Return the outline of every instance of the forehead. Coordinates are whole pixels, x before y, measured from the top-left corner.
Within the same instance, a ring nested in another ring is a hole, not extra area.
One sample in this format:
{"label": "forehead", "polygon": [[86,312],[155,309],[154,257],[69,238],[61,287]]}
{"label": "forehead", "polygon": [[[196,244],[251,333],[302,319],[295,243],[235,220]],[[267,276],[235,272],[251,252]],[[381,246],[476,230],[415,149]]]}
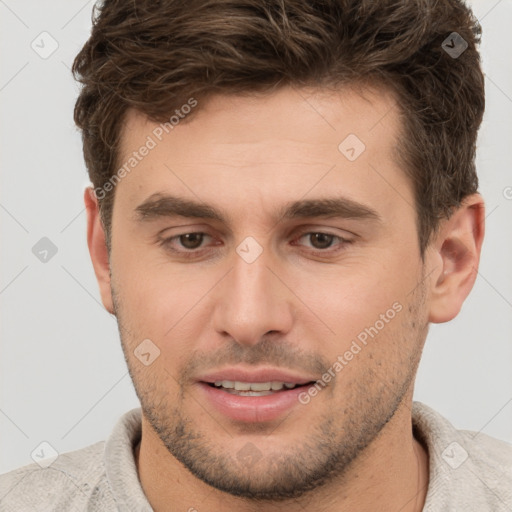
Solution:
{"label": "forehead", "polygon": [[[296,199],[314,188],[316,192],[332,191],[332,187],[343,188],[347,197],[367,192],[372,188],[398,185],[393,181],[406,179],[398,167],[394,157],[395,146],[400,130],[399,111],[393,94],[385,89],[368,89],[341,88],[337,90],[315,89],[299,89],[287,87],[269,94],[237,96],[217,95],[202,104],[199,99],[192,116],[175,116],[173,125],[149,121],[143,114],[132,110],[127,112],[119,155],[119,166],[124,165],[151,140],[151,150],[145,152],[118,186],[116,193],[128,194],[130,204],[156,193],[167,191],[180,192],[185,195],[233,202],[232,195],[251,191],[251,199],[264,194],[274,201]],[[246,206],[255,206],[256,202],[247,197]]]}
{"label": "forehead", "polygon": [[[149,121],[145,115],[133,109],[127,111],[121,135],[120,157],[125,152],[133,151],[150,134],[160,142],[172,144],[174,138],[177,146],[190,134],[198,141],[220,144],[253,144],[258,141],[266,140],[268,146],[274,140],[276,147],[283,148],[282,143],[290,139],[314,143],[323,142],[321,148],[343,140],[346,135],[353,133],[375,150],[394,145],[400,126],[398,116],[399,110],[393,91],[383,87],[367,87],[359,89],[354,85],[331,89],[283,87],[272,93],[256,93],[244,95],[217,94],[206,100],[193,100],[197,106],[185,109],[185,104],[165,115],[171,122],[158,123]],[[181,155],[175,151],[177,157]]]}

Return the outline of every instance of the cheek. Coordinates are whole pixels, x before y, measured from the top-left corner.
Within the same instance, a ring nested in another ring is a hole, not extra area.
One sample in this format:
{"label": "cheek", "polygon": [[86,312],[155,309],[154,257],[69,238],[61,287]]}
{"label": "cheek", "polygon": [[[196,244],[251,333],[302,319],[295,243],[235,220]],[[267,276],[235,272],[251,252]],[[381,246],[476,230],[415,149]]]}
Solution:
{"label": "cheek", "polygon": [[398,275],[398,269],[384,264],[376,258],[357,265],[336,268],[331,266],[324,271],[317,273],[313,279],[309,276],[299,275],[295,277],[295,293],[302,298],[307,306],[300,306],[318,327],[319,319],[326,327],[325,331],[337,346],[348,343],[361,332],[378,322],[377,327],[382,327],[382,321],[387,326],[397,315],[405,306],[408,293],[414,285],[414,279],[408,279],[404,276],[411,275],[412,269],[402,268],[403,272]]}
{"label": "cheek", "polygon": [[171,354],[173,359],[179,359],[191,349],[191,344],[199,340],[202,327],[208,319],[205,309],[207,293],[219,278],[214,270],[200,272],[185,265],[172,265],[167,261],[146,261],[142,255],[136,258],[126,257],[123,262],[116,266],[116,282],[121,283],[120,292],[124,321],[137,336],[153,340],[160,348],[163,355]]}

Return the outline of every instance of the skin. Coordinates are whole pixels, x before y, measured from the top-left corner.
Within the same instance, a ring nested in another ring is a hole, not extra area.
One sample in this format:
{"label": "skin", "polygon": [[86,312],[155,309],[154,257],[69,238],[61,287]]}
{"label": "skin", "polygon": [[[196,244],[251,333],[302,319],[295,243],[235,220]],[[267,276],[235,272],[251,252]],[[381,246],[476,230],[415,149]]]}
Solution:
{"label": "skin", "polygon": [[[484,232],[484,206],[480,194],[471,195],[441,226],[422,259],[419,250],[412,184],[393,159],[392,151],[400,129],[394,96],[381,89],[331,91],[284,88],[267,95],[212,97],[187,121],[179,124],[116,186],[110,256],[92,188],[85,191],[89,247],[104,306],[117,317],[124,353],[143,411],[142,438],[134,453],[142,486],[154,510],[265,511],[327,510],[332,511],[418,511],[423,508],[428,484],[428,453],[412,433],[411,412],[414,379],[430,322],[447,322],[456,316],[474,284]],[[195,379],[203,373],[235,365],[246,368],[278,367],[317,378],[347,351],[358,334],[374,323],[397,302],[403,307],[307,405],[297,404],[276,421],[236,422],[218,412],[199,390]],[[314,217],[303,219],[276,219],[273,212],[290,201],[342,196],[372,208],[381,220]],[[179,217],[138,218],[135,209],[154,193],[167,193],[209,204],[223,213],[228,221]],[[130,110],[123,133],[120,161],[124,162],[159,125]],[[337,148],[349,133],[356,134],[367,147],[352,163]],[[249,235],[258,241],[264,252],[250,265],[237,254],[236,247]],[[134,349],[146,338],[160,349],[160,356],[146,367],[134,356]],[[250,445],[258,454],[257,462],[240,461],[239,451]],[[200,232],[209,235],[193,245],[177,235]],[[314,232],[336,235],[316,240]],[[165,247],[158,240],[174,237]]]}

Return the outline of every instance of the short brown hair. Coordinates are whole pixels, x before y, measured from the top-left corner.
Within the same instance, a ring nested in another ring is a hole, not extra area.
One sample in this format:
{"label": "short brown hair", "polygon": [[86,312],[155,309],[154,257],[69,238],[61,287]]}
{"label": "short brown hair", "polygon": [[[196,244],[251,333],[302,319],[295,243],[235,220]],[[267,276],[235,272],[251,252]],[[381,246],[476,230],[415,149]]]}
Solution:
{"label": "short brown hair", "polygon": [[[397,161],[412,181],[415,195],[419,244],[422,255],[441,218],[447,218],[466,196],[477,191],[478,181],[475,166],[476,137],[485,107],[484,79],[476,46],[480,43],[481,27],[469,7],[460,0],[106,0],[94,8],[91,36],[74,61],[73,74],[83,85],[74,110],[75,122],[82,131],[84,155],[90,178],[95,188],[103,186],[116,172],[121,131],[126,111],[132,107],[157,122],[166,121],[175,108],[193,97],[200,101],[216,93],[235,94],[270,91],[284,85],[323,87],[360,83],[386,86],[394,92],[403,122],[396,148]],[[101,216],[109,245],[114,188],[100,202]],[[449,41],[447,47],[454,46],[454,31],[467,48],[458,57],[448,53],[443,41]]]}

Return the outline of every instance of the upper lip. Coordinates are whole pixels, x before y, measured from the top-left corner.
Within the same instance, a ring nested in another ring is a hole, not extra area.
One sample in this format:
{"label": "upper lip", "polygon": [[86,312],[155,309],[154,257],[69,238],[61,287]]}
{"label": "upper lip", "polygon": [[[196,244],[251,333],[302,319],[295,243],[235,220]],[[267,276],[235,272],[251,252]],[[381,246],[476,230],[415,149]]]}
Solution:
{"label": "upper lip", "polygon": [[274,368],[263,368],[254,370],[250,370],[241,368],[232,367],[221,370],[213,371],[201,376],[198,380],[204,382],[212,383],[222,381],[234,381],[254,383],[279,382],[301,385],[317,380],[316,378],[297,374],[290,371]]}

